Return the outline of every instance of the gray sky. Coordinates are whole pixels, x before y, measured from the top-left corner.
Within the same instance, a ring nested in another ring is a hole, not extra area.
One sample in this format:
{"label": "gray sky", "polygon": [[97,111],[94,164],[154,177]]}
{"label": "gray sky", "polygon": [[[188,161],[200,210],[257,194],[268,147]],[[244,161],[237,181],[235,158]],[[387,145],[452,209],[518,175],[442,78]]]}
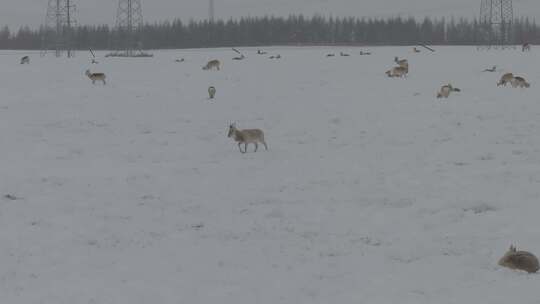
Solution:
{"label": "gray sky", "polygon": [[[242,16],[287,15],[293,13],[302,13],[309,16],[315,14],[339,16],[359,16],[386,17],[399,15],[420,17],[433,16],[475,17],[478,13],[481,0],[216,0],[216,18],[225,18]],[[203,19],[207,17],[207,0],[142,0],[144,19],[149,22],[179,17],[183,20],[196,19]],[[43,23],[48,0],[0,0],[0,24],[16,28],[24,24],[34,27]],[[73,0],[78,9],[76,16],[79,24],[114,24],[118,0]],[[540,16],[540,0],[514,0],[515,15],[526,15],[532,17]]]}

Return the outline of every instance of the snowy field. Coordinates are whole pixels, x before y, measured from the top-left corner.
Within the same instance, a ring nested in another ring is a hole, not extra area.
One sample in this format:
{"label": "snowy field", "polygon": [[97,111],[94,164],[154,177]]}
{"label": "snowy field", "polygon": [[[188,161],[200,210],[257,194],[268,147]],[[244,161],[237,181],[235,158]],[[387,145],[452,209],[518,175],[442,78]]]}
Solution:
{"label": "snowy field", "polygon": [[[474,47],[447,47],[415,55],[410,48],[371,48],[373,56],[360,56],[356,48],[267,48],[268,56],[255,55],[256,49],[243,49],[248,59],[234,62],[231,49],[160,51],[151,59],[104,58],[104,53],[98,53],[99,64],[90,65],[89,54],[81,51],[71,60],[31,55],[31,65],[18,64],[23,53],[0,51],[2,94],[0,101],[0,293],[4,304],[136,304],[140,303],[245,304],[413,303],[417,304],[474,303],[540,303],[540,276],[503,269],[496,264],[511,243],[540,255],[540,50],[478,52]],[[230,122],[237,122],[239,128],[262,128],[270,150],[243,154],[226,134]],[[512,72],[529,80],[531,89],[496,88],[496,84],[503,72]],[[406,79],[390,79],[383,73],[392,67],[394,55],[410,59],[410,76]],[[436,90],[449,82],[463,90],[446,100],[435,99]],[[108,85],[93,85],[83,72],[88,68],[107,74]],[[211,58],[223,61],[222,71],[204,71],[200,68]],[[325,58],[326,53],[350,52],[351,57]],[[207,87],[217,87],[216,100],[207,100]],[[482,70],[497,64],[500,72],[483,74]],[[281,53],[280,61],[266,58]]]}

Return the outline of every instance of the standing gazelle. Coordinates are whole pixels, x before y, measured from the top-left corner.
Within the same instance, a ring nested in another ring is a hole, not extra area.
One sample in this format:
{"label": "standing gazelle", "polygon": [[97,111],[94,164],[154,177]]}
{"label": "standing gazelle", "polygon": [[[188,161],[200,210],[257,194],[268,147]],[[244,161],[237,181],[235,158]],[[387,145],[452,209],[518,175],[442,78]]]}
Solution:
{"label": "standing gazelle", "polygon": [[107,84],[106,83],[105,78],[106,80],[106,77],[104,73],[91,73],[90,70],[86,70],[85,74],[92,80],[92,84],[96,84],[95,83],[97,80],[102,81],[103,85]]}
{"label": "standing gazelle", "polygon": [[[268,147],[265,141],[263,131],[259,129],[250,129],[238,130],[235,123],[229,125],[228,137],[231,138],[232,136],[237,143],[238,141],[238,147],[241,153],[246,153],[248,144],[252,143],[256,146],[254,152],[257,152],[258,147],[258,143],[262,143],[265,147],[266,150],[268,150]],[[241,144],[244,144],[244,150],[241,149]]]}

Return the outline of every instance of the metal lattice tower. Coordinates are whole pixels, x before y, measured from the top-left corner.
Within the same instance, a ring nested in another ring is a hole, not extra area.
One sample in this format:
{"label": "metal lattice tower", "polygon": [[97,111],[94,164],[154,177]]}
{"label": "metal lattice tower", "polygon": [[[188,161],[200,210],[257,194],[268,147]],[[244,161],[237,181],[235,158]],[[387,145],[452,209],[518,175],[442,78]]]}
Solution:
{"label": "metal lattice tower", "polygon": [[74,56],[72,36],[73,28],[76,23],[74,18],[75,8],[73,4],[73,0],[49,0],[42,38],[42,57],[50,50],[55,50],[55,57],[60,57],[65,52],[69,58]]}
{"label": "metal lattice tower", "polygon": [[119,52],[115,55],[126,57],[135,57],[142,52],[142,43],[140,39],[140,33],[143,26],[143,18],[141,0],[119,0],[116,23],[116,48]]}
{"label": "metal lattice tower", "polygon": [[480,17],[479,48],[484,49],[499,48],[503,49],[508,48],[514,48],[513,41],[513,23],[514,17],[512,0],[481,0]]}
{"label": "metal lattice tower", "polygon": [[215,11],[214,0],[209,0],[209,22],[213,23],[215,19]]}

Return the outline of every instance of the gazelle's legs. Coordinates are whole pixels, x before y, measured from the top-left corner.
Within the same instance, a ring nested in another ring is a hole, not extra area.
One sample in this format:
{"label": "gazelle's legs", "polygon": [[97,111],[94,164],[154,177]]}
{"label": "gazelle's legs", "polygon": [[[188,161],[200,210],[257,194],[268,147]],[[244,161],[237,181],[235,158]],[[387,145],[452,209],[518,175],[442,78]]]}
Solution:
{"label": "gazelle's legs", "polygon": [[238,146],[238,147],[241,153],[245,153],[246,152],[242,151],[241,147],[241,143],[239,141]]}
{"label": "gazelle's legs", "polygon": [[247,149],[248,143],[246,143],[248,142],[244,143],[244,153],[247,153]]}
{"label": "gazelle's legs", "polygon": [[256,141],[255,144],[254,142],[255,148],[254,152],[257,152],[258,148],[258,144]]}
{"label": "gazelle's legs", "polygon": [[265,147],[265,150],[268,150],[268,147],[265,141],[262,142]]}

